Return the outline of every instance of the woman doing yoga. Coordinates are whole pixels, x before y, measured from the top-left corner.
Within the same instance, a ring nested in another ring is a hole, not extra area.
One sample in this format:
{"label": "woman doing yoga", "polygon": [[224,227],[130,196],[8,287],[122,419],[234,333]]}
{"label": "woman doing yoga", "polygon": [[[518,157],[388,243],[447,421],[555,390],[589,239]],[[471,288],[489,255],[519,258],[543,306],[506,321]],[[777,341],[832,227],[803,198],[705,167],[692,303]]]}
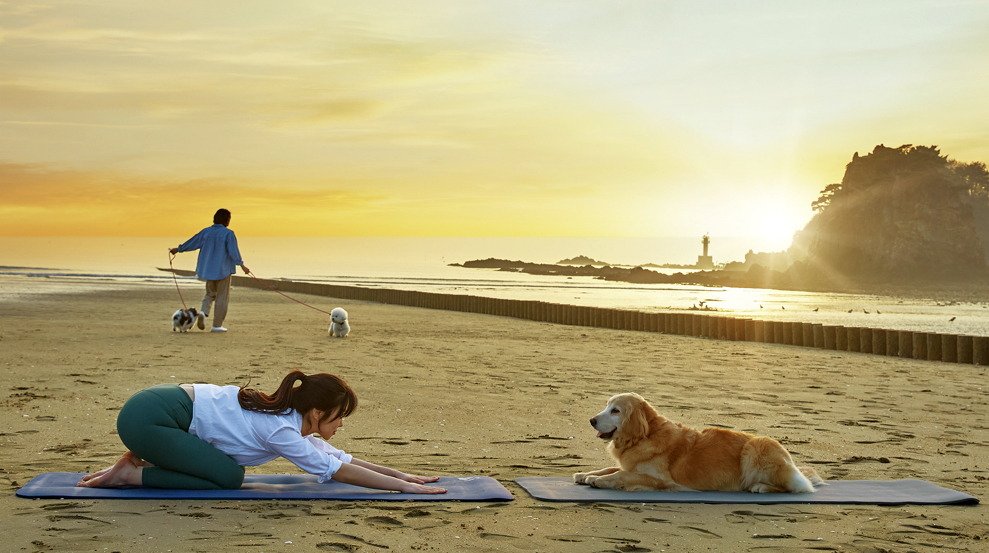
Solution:
{"label": "woman doing yoga", "polygon": [[255,466],[282,456],[323,483],[328,479],[363,487],[419,494],[446,493],[445,489],[424,484],[437,481],[438,477],[419,477],[357,459],[323,441],[332,437],[358,405],[356,395],[342,379],[329,374],[306,375],[298,370],[287,375],[272,395],[236,386],[162,384],[137,392],[122,406],[117,419],[118,435],[128,451],[111,467],[83,477],[77,486],[86,487],[138,486],[177,489],[239,489],[244,479],[244,466]]}

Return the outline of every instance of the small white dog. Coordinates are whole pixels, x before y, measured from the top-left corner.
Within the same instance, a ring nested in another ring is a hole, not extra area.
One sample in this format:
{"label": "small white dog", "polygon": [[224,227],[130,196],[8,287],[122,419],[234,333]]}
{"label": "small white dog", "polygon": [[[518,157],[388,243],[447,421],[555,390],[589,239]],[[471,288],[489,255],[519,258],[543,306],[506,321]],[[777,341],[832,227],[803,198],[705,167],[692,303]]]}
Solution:
{"label": "small white dog", "polygon": [[190,308],[188,309],[181,309],[175,312],[172,317],[173,331],[185,332],[189,330],[197,320],[198,316],[198,311],[194,308]]}
{"label": "small white dog", "polygon": [[338,307],[331,310],[331,324],[329,328],[329,332],[330,336],[341,337],[346,337],[350,331],[350,327],[348,321],[348,313],[342,308]]}

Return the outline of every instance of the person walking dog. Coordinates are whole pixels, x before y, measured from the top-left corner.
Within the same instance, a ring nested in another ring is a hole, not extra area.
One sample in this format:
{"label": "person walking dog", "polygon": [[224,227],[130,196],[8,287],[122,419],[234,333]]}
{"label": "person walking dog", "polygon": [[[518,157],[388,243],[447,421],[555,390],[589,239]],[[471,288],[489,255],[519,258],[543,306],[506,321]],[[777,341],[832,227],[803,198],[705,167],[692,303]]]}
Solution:
{"label": "person walking dog", "polygon": [[240,266],[245,274],[249,274],[249,270],[242,260],[238,247],[237,239],[233,231],[228,228],[233,215],[226,209],[220,209],[214,214],[213,225],[202,230],[183,244],[169,250],[172,255],[182,252],[199,250],[196,271],[197,277],[206,282],[206,292],[197,321],[198,329],[205,330],[205,318],[209,316],[211,307],[216,303],[211,332],[227,332],[223,324],[228,309],[231,275],[236,274],[236,266]]}

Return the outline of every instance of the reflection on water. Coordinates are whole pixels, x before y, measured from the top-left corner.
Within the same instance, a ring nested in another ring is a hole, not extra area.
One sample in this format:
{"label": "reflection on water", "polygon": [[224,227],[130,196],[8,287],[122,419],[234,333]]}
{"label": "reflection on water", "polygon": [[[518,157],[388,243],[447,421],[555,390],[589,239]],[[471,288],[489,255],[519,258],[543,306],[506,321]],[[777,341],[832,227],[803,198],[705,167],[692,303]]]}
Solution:
{"label": "reflection on water", "polygon": [[[546,262],[581,254],[618,263],[646,253],[616,249],[596,254],[594,247],[608,246],[608,240],[556,239],[397,239],[255,238],[241,241],[244,259],[259,278],[283,278],[333,284],[484,296],[647,311],[661,311],[706,308],[733,315],[766,319],[957,334],[989,335],[989,311],[985,303],[940,305],[936,302],[876,296],[676,285],[647,285],[607,282],[587,277],[552,277],[492,270],[451,267],[447,263],[490,257]],[[12,300],[35,294],[140,286],[174,286],[171,275],[156,269],[168,266],[167,247],[178,244],[182,239],[156,238],[2,239],[0,248],[19,240],[18,247],[5,248],[0,270],[0,300]],[[176,258],[176,268],[195,269],[196,253],[185,253]],[[194,277],[178,277],[182,289],[201,287]]]}

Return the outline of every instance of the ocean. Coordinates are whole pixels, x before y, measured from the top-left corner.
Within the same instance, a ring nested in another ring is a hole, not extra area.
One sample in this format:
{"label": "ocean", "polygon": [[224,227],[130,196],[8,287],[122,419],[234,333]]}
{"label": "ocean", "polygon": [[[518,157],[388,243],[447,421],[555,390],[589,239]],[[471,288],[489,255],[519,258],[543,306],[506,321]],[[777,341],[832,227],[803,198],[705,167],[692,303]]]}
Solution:
{"label": "ocean", "polygon": [[[838,325],[989,336],[988,302],[939,302],[881,296],[663,284],[651,285],[609,282],[586,277],[555,277],[449,266],[471,260],[491,257],[549,264],[580,255],[617,265],[693,263],[701,252],[700,238],[377,238],[365,237],[313,238],[239,237],[244,262],[258,278],[283,279],[368,287],[517,299],[647,311],[672,311],[703,307],[737,316]],[[0,301],[14,301],[38,293],[81,291],[94,287],[175,286],[172,274],[158,269],[169,267],[168,248],[176,246],[188,237],[128,238],[0,237]],[[716,262],[741,261],[748,250],[772,251],[772,243],[750,239],[712,237],[710,253]],[[196,252],[178,254],[174,268],[195,269]],[[197,290],[202,286],[194,277],[178,277],[182,289]]]}

